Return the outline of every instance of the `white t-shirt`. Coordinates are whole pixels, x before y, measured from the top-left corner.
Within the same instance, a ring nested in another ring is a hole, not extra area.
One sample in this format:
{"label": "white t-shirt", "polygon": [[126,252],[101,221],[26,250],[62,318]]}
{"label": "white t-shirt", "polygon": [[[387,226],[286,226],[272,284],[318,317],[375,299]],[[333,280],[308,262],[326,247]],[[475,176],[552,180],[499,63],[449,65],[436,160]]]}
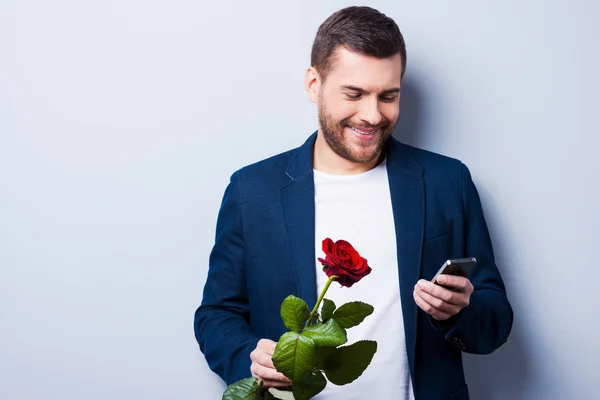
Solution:
{"label": "white t-shirt", "polygon": [[[333,175],[314,170],[315,196],[315,244],[317,257],[325,258],[322,248],[322,240],[328,237],[335,241],[342,239],[351,243],[363,258],[367,259],[372,272],[350,288],[344,287],[333,281],[325,297],[335,302],[338,307],[349,301],[362,301],[374,306],[374,313],[366,318],[361,324],[348,330],[348,345],[360,340],[376,340],[378,348],[370,365],[358,379],[348,385],[338,386],[328,382],[326,389],[314,398],[319,400],[386,399],[413,400],[414,396],[408,364],[400,296],[396,237],[386,164],[385,160],[375,168],[363,173],[354,175]],[[321,292],[328,278],[322,270],[322,266],[317,260],[317,293]]]}

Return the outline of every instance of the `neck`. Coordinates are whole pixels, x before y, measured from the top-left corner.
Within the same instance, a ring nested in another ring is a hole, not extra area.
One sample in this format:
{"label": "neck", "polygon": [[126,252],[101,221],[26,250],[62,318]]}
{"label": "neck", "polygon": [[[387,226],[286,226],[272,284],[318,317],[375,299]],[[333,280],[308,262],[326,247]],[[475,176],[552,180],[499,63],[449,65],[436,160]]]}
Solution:
{"label": "neck", "polygon": [[313,162],[313,169],[330,174],[343,175],[349,175],[362,173],[372,169],[378,165],[381,161],[383,156],[383,152],[381,152],[371,161],[363,163],[355,163],[340,156],[331,149],[319,131],[314,145]]}

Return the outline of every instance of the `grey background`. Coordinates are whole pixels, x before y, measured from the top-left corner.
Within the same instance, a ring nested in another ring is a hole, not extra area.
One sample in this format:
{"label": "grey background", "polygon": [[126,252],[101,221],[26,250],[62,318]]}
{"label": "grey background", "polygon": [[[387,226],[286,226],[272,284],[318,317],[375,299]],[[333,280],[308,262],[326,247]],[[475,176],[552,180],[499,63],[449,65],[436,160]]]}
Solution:
{"label": "grey background", "polygon": [[[351,3],[344,1],[135,1],[1,0],[0,11],[0,399],[218,399],[224,386],[206,365],[193,337],[192,318],[201,297],[218,207],[230,174],[241,166],[299,145],[316,127],[316,111],[303,91],[303,78],[316,28],[330,13]],[[597,112],[598,80],[598,3],[590,1],[387,1],[369,3],[397,20],[408,43],[408,67],[401,106],[399,139],[461,159],[469,166],[480,191],[501,269],[516,313],[515,328],[507,344],[491,356],[466,357],[467,375],[473,399],[600,399],[598,324],[599,173]]]}

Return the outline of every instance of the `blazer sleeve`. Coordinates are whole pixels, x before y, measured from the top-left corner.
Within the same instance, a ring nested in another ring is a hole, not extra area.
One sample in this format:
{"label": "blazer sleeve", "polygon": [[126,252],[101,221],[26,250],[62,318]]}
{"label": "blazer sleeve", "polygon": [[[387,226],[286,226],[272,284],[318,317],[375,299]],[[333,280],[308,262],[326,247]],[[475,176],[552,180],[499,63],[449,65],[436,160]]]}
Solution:
{"label": "blazer sleeve", "polygon": [[217,221],[215,243],[209,257],[209,268],[201,304],[195,313],[194,324],[195,336],[201,350],[204,354],[210,368],[215,372],[228,384],[251,376],[250,368],[251,362],[249,355],[260,339],[249,327],[249,305],[244,262],[244,243],[241,212],[242,198],[239,182],[239,171],[233,174],[224,194]]}
{"label": "blazer sleeve", "polygon": [[470,279],[474,289],[469,305],[462,310],[459,314],[447,321],[438,322],[429,317],[435,327],[443,330],[446,339],[451,343],[466,352],[476,354],[486,354],[491,353],[507,341],[513,322],[513,312],[506,295],[505,287],[500,274],[495,263],[491,240],[483,212],[479,195],[467,167],[461,163],[461,186],[463,209],[463,218],[465,233],[465,256],[474,257],[478,260],[478,266]]}

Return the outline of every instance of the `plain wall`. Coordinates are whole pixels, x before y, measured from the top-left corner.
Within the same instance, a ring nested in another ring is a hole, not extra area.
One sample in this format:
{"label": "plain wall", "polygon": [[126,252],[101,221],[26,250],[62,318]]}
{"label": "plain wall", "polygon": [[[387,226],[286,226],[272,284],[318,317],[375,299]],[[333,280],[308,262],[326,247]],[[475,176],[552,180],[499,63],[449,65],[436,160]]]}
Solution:
{"label": "plain wall", "polygon": [[[1,0],[0,11],[0,399],[219,399],[224,385],[207,367],[193,336],[193,314],[201,299],[218,208],[230,174],[244,165],[301,144],[316,128],[316,111],[303,90],[303,78],[316,28],[332,12],[351,3],[344,1],[134,1]],[[491,356],[466,356],[467,377],[473,399],[597,399],[600,392],[598,326],[599,171],[597,126],[599,6],[593,1],[387,1],[369,3],[397,21],[408,43],[408,69],[402,94],[401,119],[396,138],[463,160],[470,168],[481,195],[501,269],[516,316],[513,332],[507,344]]]}

